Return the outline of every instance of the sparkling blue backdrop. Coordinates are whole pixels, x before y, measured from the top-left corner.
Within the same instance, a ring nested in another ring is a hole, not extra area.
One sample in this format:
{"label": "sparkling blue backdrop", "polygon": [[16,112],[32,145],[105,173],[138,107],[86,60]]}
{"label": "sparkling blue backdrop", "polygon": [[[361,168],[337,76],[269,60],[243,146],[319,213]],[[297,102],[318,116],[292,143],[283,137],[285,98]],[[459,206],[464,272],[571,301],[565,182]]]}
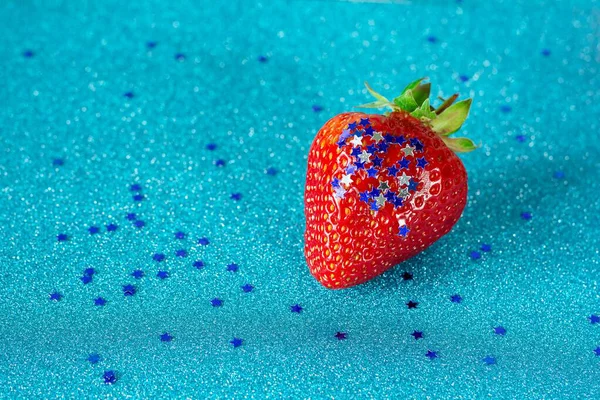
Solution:
{"label": "sparkling blue backdrop", "polygon": [[[598,398],[600,394],[599,194],[600,10],[597,1],[415,1],[411,4],[305,0],[241,1],[127,1],[7,0],[0,9],[0,398],[168,397],[223,398]],[[464,133],[483,147],[462,157],[469,173],[469,203],[454,230],[422,254],[362,286],[342,291],[325,290],[310,276],[303,255],[303,190],[308,148],[319,127],[330,117],[368,100],[363,80],[390,97],[421,75],[430,77],[435,97],[458,93],[475,98]]]}

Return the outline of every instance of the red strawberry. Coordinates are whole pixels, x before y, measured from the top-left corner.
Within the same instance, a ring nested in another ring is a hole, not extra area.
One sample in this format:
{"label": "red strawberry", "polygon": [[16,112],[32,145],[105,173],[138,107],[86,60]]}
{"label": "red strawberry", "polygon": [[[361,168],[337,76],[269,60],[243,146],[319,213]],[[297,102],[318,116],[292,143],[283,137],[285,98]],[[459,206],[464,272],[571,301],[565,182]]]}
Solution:
{"label": "red strawberry", "polygon": [[346,113],[335,116],[324,125],[318,133],[309,151],[305,199],[306,228],[305,237],[305,254],[311,273],[326,287],[336,289],[350,287],[367,281],[422,251],[451,230],[465,207],[467,195],[467,174],[461,161],[454,152],[471,151],[476,147],[469,139],[448,137],[460,128],[466,118],[471,103],[470,99],[454,103],[458,95],[453,96],[436,109],[430,106],[429,99],[430,84],[424,84],[421,79],[407,86],[400,96],[390,101],[366,86],[378,101],[363,106],[371,108],[388,107],[393,111],[386,115],[369,115],[362,113]]}

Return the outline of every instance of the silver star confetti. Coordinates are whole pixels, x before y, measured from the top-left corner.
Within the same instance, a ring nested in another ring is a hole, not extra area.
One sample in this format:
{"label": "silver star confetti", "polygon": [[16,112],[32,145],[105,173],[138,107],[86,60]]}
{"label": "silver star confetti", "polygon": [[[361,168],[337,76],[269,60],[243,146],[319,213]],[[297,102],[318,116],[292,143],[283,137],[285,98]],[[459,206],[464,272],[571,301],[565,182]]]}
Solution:
{"label": "silver star confetti", "polygon": [[368,163],[370,158],[371,154],[369,153],[365,150],[363,150],[361,154],[360,153],[358,157],[362,163]]}
{"label": "silver star confetti", "polygon": [[351,176],[352,175],[344,175],[341,180],[340,182],[345,185],[349,185],[353,182]]}
{"label": "silver star confetti", "polygon": [[385,203],[386,199],[383,194],[380,193],[375,199],[378,207],[382,207]]}
{"label": "silver star confetti", "polygon": [[387,182],[383,181],[381,182],[380,183],[380,184],[378,188],[381,190],[384,190],[389,189],[389,186]]}
{"label": "silver star confetti", "polygon": [[354,137],[350,142],[356,147],[358,147],[362,146],[362,137],[354,136]]}
{"label": "silver star confetti", "polygon": [[406,185],[408,185],[410,182],[411,176],[407,176],[405,172],[403,172],[402,176],[398,177],[398,181],[401,186]]}
{"label": "silver star confetti", "polygon": [[379,141],[383,140],[383,136],[382,136],[381,132],[375,132],[373,135],[373,140],[378,143]]}
{"label": "silver star confetti", "polygon": [[405,156],[412,155],[413,155],[414,147],[407,145],[406,147],[401,150],[404,152]]}

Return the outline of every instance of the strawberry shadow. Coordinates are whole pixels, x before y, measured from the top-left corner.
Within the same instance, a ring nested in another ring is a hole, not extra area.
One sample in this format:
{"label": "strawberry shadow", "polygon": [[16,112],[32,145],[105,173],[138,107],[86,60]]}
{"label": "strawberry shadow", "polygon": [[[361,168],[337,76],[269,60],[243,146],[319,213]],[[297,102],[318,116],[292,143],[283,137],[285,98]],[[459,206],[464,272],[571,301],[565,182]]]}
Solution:
{"label": "strawberry shadow", "polygon": [[[424,292],[438,285],[454,281],[457,276],[472,268],[493,268],[494,257],[500,257],[502,248],[511,245],[507,242],[509,237],[527,232],[530,221],[522,217],[523,212],[531,213],[534,217],[556,212],[557,208],[547,209],[545,205],[557,205],[565,202],[565,191],[580,192],[588,190],[590,176],[598,176],[598,166],[594,164],[593,157],[583,159],[581,154],[564,154],[564,162],[554,162],[542,157],[538,158],[523,158],[511,163],[507,163],[501,168],[481,174],[474,167],[470,167],[469,188],[469,199],[462,217],[451,231],[423,252],[412,258],[392,268],[381,275],[366,283],[348,290],[358,296],[378,292],[386,292],[391,291],[408,294]],[[481,250],[482,244],[490,244],[492,249],[489,255]],[[472,252],[479,252],[483,257],[479,259]],[[412,279],[407,279],[406,271],[412,275]]]}

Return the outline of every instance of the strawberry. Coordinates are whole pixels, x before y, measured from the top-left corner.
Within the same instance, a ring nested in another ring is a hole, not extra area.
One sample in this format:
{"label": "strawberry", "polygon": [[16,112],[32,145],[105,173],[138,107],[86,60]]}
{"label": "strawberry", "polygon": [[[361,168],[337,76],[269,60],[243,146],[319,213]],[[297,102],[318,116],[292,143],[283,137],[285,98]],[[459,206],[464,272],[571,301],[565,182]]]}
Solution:
{"label": "strawberry", "polygon": [[471,99],[455,102],[457,94],[444,101],[436,110],[429,102],[430,84],[420,79],[406,86],[401,95],[390,101],[365,85],[377,101],[362,106],[369,108],[389,107],[392,111],[385,115],[350,112],[335,116],[322,127],[315,138],[309,151],[305,198],[306,229],[305,234],[305,255],[311,273],[327,288],[340,289],[363,283],[419,253],[450,231],[461,215],[467,200],[467,176],[465,168],[455,152],[467,152],[477,148],[468,138],[451,138],[466,119],[471,103]]}

